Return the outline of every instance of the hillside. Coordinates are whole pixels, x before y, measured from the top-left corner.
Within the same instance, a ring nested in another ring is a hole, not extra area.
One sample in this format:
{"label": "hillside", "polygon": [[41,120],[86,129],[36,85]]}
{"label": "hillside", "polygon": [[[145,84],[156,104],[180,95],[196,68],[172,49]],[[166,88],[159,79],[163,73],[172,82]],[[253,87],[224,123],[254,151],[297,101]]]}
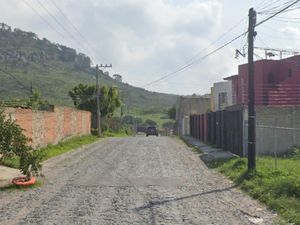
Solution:
{"label": "hillside", "polygon": [[[73,49],[59,44],[53,43],[46,39],[39,39],[36,34],[18,29],[13,30],[8,26],[4,24],[0,24],[0,100],[7,100],[16,98],[21,99],[28,98],[30,87],[41,92],[43,98],[54,104],[72,106],[72,102],[67,92],[73,87],[80,83],[91,84],[95,84],[94,70],[91,66],[91,61],[89,57],[81,53],[78,53]],[[123,101],[125,105],[125,114],[135,114],[160,113],[174,104],[176,100],[176,95],[165,94],[148,91],[144,89],[135,87],[125,83],[120,82],[114,79],[107,74],[100,74],[100,85],[113,85],[118,86],[120,91],[123,90]],[[11,74],[10,76],[6,72]]]}

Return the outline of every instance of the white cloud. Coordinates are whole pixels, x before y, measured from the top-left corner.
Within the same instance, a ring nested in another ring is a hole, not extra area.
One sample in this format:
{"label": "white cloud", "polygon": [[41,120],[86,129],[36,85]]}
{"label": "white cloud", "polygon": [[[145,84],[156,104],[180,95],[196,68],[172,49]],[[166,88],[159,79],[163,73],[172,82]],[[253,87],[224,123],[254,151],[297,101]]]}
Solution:
{"label": "white cloud", "polygon": [[[180,66],[186,63],[188,59],[207,46],[221,34],[228,29],[228,24],[232,25],[233,16],[235,21],[239,21],[242,13],[247,13],[247,3],[244,7],[241,2],[235,4],[236,8],[232,7],[232,1],[225,0],[102,0],[54,1],[83,34],[89,40],[89,44],[82,41],[84,48],[70,39],[65,40],[60,37],[43,22],[24,2],[15,0],[11,1],[0,0],[1,5],[0,14],[0,20],[18,28],[35,32],[41,37],[76,48],[91,56],[95,63],[112,63],[114,67],[110,72],[124,75],[124,81],[139,86],[143,85],[173,71]],[[174,76],[146,88],[152,90],[178,94],[201,93],[208,92],[212,82],[218,81],[224,77],[236,72],[238,61],[233,60],[234,44],[227,48],[186,70]],[[45,5],[75,36],[77,34],[49,1],[42,1]],[[43,9],[38,5],[36,0],[26,0],[32,5],[55,27],[59,27]],[[210,50],[221,45],[226,40],[222,40],[209,48]],[[237,34],[231,34],[224,39],[228,40]],[[90,47],[94,49],[91,53],[85,49]],[[199,56],[209,52],[205,50]]]}

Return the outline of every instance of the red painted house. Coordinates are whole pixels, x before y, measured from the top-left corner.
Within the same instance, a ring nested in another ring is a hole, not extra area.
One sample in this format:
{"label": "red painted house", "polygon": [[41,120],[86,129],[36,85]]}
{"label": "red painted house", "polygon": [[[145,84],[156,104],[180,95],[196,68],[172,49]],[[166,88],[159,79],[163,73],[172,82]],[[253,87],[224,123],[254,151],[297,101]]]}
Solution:
{"label": "red painted house", "polygon": [[[254,65],[255,67],[254,84],[255,82],[255,105],[271,105],[275,106],[292,105],[300,105],[300,55],[280,60],[263,60],[255,61]],[[233,92],[233,99],[235,104],[247,104],[248,92],[247,94],[248,78],[248,64],[244,64],[239,66],[238,75],[232,76],[224,79],[232,80]]]}

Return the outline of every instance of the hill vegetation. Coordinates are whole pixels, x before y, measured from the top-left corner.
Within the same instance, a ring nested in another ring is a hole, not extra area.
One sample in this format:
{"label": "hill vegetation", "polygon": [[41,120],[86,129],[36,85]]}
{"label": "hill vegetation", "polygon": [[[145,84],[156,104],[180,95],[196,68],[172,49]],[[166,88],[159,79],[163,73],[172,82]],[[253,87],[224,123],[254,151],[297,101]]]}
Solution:
{"label": "hill vegetation", "polygon": [[[95,84],[95,68],[91,66],[91,59],[87,56],[81,53],[77,53],[76,50],[56,43],[51,42],[45,38],[39,39],[37,35],[31,32],[26,32],[19,29],[12,30],[8,25],[1,23],[0,29],[0,100],[22,99],[29,98],[32,89],[40,92],[42,97],[50,103],[55,104],[69,106],[73,106],[72,99],[68,96],[68,92],[74,87],[80,83],[87,84]],[[163,113],[175,104],[176,99],[176,95],[164,94],[155,92],[151,92],[144,89],[135,87],[121,81],[116,76],[112,77],[107,73],[100,72],[100,85],[118,86],[122,98],[124,114],[133,114],[137,115],[144,114]]]}

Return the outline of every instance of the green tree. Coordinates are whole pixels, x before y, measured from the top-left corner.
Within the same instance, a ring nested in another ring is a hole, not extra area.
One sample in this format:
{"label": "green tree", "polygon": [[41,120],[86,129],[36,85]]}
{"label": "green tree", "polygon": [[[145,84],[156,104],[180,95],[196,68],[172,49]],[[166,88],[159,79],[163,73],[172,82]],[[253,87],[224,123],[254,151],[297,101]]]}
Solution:
{"label": "green tree", "polygon": [[[97,109],[97,102],[96,89],[95,85],[88,85],[80,84],[76,86],[69,92],[69,96],[72,98],[74,106],[79,109],[85,110],[89,111],[93,113],[96,113]],[[113,87],[108,87],[104,86],[100,88],[100,97],[99,97],[101,116],[104,117],[109,117],[113,116],[113,114],[116,108],[120,107],[121,103],[119,95],[117,88]]]}
{"label": "green tree", "polygon": [[48,105],[47,101],[42,100],[42,98],[40,92],[35,90],[35,92],[34,90],[30,96],[28,103],[27,101],[27,106],[33,109],[43,109],[47,107]]}
{"label": "green tree", "polygon": [[157,123],[154,121],[150,119],[148,119],[144,122],[150,126],[157,126]]}
{"label": "green tree", "polygon": [[143,122],[142,118],[136,117],[131,116],[133,115],[127,115],[123,117],[122,122],[122,123],[131,125],[135,124],[138,125],[142,123],[143,123]]}
{"label": "green tree", "polygon": [[171,107],[168,111],[168,115],[170,119],[176,119],[176,107],[175,106]]}
{"label": "green tree", "polygon": [[23,133],[23,129],[12,120],[11,117],[5,118],[4,111],[4,110],[0,108],[0,158],[0,162],[15,155],[19,155],[26,151],[28,148],[27,143],[29,140]]}
{"label": "green tree", "polygon": [[41,170],[41,166],[40,161],[41,163],[42,155],[38,151],[34,151],[27,143],[31,140],[23,134],[23,129],[11,119],[11,117],[5,118],[4,110],[0,108],[0,162],[2,162],[6,159],[17,156],[20,162],[20,170],[27,178],[28,181],[32,175],[39,175],[39,171]]}

